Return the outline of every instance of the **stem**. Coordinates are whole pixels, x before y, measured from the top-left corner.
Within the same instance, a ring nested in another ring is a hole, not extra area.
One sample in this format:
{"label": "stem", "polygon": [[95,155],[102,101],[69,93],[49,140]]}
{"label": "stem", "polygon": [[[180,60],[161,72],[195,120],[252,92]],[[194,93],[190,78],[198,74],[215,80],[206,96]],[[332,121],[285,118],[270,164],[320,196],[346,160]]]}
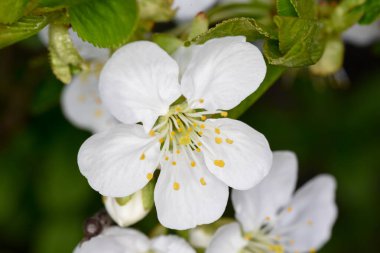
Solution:
{"label": "stem", "polygon": [[267,71],[266,76],[264,80],[257,90],[249,96],[236,107],[233,109],[229,111],[229,118],[237,119],[238,118],[247,110],[266,92],[279,78],[285,70],[286,68],[279,66],[269,65],[268,63],[267,67]]}

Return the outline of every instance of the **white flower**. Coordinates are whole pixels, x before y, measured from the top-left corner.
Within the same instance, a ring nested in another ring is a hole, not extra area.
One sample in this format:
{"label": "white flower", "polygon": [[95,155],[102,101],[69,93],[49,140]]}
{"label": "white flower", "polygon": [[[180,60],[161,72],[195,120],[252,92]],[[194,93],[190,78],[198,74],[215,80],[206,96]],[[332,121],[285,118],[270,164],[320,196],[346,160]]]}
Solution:
{"label": "white flower", "polygon": [[[108,59],[110,55],[110,50],[106,48],[100,48],[96,47],[90,43],[83,41],[70,27],[69,32],[70,36],[73,43],[73,44],[82,58],[88,61],[97,60],[103,61]],[[49,26],[46,27],[40,31],[38,35],[43,44],[47,47],[49,44]]]}
{"label": "white flower", "polygon": [[154,43],[143,41],[131,43],[116,51],[104,68],[100,77],[100,95],[107,108],[122,123],[104,132],[94,135],[83,144],[78,155],[78,162],[81,172],[88,180],[91,186],[105,196],[120,197],[130,195],[145,186],[153,176],[155,170],[159,165],[161,170],[155,190],[155,202],[160,222],[166,227],[178,229],[185,229],[217,220],[225,209],[228,197],[228,186],[241,190],[251,188],[265,177],[271,167],[272,153],[264,136],[247,125],[239,121],[230,119],[206,119],[208,115],[215,116],[228,114],[220,110],[228,110],[236,106],[259,86],[265,76],[266,66],[260,51],[254,46],[246,42],[244,37],[227,37],[211,40],[203,45],[180,49],[176,54],[178,63]]}
{"label": "white flower", "polygon": [[152,181],[142,189],[131,195],[123,198],[119,198],[103,197],[103,201],[106,209],[108,213],[111,217],[119,226],[126,227],[132,225],[141,220],[149,213],[153,206],[153,196],[154,184]]}
{"label": "white flower", "polygon": [[93,62],[90,70],[82,72],[74,77],[71,83],[65,86],[61,98],[61,103],[63,112],[66,118],[74,125],[82,129],[88,130],[94,133],[102,131],[118,123],[116,119],[106,110],[99,96],[98,86],[99,78],[99,74],[103,64]]}
{"label": "white flower", "polygon": [[272,169],[266,178],[259,184],[247,191],[233,191],[232,200],[236,213],[235,217],[240,222],[226,225],[218,230],[206,253],[235,253],[268,252],[285,253],[298,252],[302,253],[309,252],[314,252],[326,243],[330,237],[332,228],[337,216],[337,208],[335,202],[335,192],[336,184],[333,176],[325,175],[318,176],[306,184],[293,195],[296,183],[297,173],[297,161],[295,155],[290,152],[275,152]]}
{"label": "white flower", "polygon": [[174,8],[178,8],[177,11],[175,19],[178,21],[186,21],[191,19],[195,17],[198,13],[206,10],[219,1],[217,0],[174,0],[173,7]]}
{"label": "white flower", "polygon": [[117,227],[111,227],[105,229],[101,234],[77,246],[73,253],[195,253],[194,249],[189,246],[185,240],[176,236],[160,236],[151,240],[139,231],[132,229],[125,229]]}
{"label": "white flower", "polygon": [[380,40],[380,22],[375,22],[370,25],[355,25],[349,29],[343,34],[343,38],[346,42],[359,46],[368,46],[373,43]]}

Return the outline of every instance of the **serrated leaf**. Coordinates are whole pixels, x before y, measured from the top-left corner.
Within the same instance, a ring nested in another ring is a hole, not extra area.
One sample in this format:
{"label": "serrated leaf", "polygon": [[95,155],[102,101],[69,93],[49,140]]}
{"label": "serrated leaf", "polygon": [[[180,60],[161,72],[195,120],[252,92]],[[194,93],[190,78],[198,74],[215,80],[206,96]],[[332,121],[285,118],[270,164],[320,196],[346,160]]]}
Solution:
{"label": "serrated leaf", "polygon": [[206,32],[194,38],[190,43],[200,44],[204,43],[209,40],[214,38],[218,38],[228,36],[237,36],[241,35],[246,36],[248,41],[253,41],[259,39],[266,38],[277,39],[276,34],[273,29],[273,28],[265,26],[259,23],[252,18],[234,18],[222,22],[218,24],[214,27],[210,29]]}
{"label": "serrated leaf", "polygon": [[84,3],[82,2],[92,1],[90,0],[40,0],[38,1],[39,5],[40,6],[47,7],[64,6],[71,6],[77,4]]}
{"label": "serrated leaf", "polygon": [[293,5],[290,0],[278,0],[276,1],[277,7],[277,12],[279,16],[288,16],[297,17],[297,13]]}
{"label": "serrated leaf", "polygon": [[91,0],[93,1],[72,6],[68,10],[71,22],[73,28],[82,39],[100,47],[117,47],[127,42],[134,31],[138,21],[138,10],[136,0]]}
{"label": "serrated leaf", "polygon": [[324,49],[325,42],[323,32],[323,24],[315,20],[303,19],[299,18],[275,16],[274,20],[279,30],[279,41],[269,40],[264,44],[264,53],[269,63],[275,65],[279,65],[289,67],[300,67],[315,64],[322,56]]}
{"label": "serrated leaf", "polygon": [[290,0],[296,12],[300,18],[315,19],[317,14],[317,8],[316,1],[314,0]]}
{"label": "serrated leaf", "polygon": [[72,67],[80,68],[84,68],[84,62],[77,51],[73,44],[70,36],[68,31],[68,27],[63,25],[51,24],[49,28],[49,48],[51,65],[53,72],[59,80],[66,84],[71,82],[72,75],[71,70]]}
{"label": "serrated leaf", "polygon": [[380,1],[378,0],[367,0],[364,6],[364,14],[359,23],[362,24],[370,24],[377,20],[379,17],[380,19]]}
{"label": "serrated leaf", "polygon": [[34,35],[48,24],[50,19],[54,16],[51,15],[46,15],[42,16],[27,16],[22,18],[17,22],[10,25],[0,24],[0,49]]}
{"label": "serrated leaf", "polygon": [[28,0],[1,0],[0,3],[0,23],[10,24],[16,21],[23,16],[23,13],[25,9],[28,2]]}

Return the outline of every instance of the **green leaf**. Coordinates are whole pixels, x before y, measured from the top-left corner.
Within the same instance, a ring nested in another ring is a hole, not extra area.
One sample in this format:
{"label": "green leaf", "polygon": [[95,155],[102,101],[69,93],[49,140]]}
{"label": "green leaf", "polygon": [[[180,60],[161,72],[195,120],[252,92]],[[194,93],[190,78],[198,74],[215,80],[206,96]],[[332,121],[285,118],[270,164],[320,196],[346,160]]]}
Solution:
{"label": "green leaf", "polygon": [[24,11],[28,2],[28,0],[1,0],[0,3],[0,23],[4,23],[8,24],[12,23],[16,21],[23,16]]}
{"label": "green leaf", "polygon": [[175,13],[175,12],[172,8],[173,0],[138,0],[140,18],[146,20],[151,20],[157,22],[165,22],[170,20],[174,17]]}
{"label": "green leaf", "polygon": [[279,16],[288,16],[297,17],[297,13],[291,1],[289,0],[278,0],[276,1],[277,5],[277,12]]}
{"label": "green leaf", "polygon": [[153,207],[154,203],[154,190],[156,182],[156,179],[152,179],[142,190],[142,198],[143,206],[146,211],[150,210]]}
{"label": "green leaf", "polygon": [[295,10],[300,18],[302,18],[315,19],[317,15],[317,8],[316,1],[314,0],[290,0]]}
{"label": "green leaf", "polygon": [[362,24],[370,24],[372,23],[380,17],[380,1],[378,0],[367,0],[364,6],[364,14],[359,23]]}
{"label": "green leaf", "polygon": [[246,111],[265,93],[277,80],[282,74],[285,70],[285,68],[279,66],[267,65],[267,71],[266,76],[264,80],[256,91],[249,96],[244,100],[236,107],[228,112],[229,118],[237,119],[238,118]]}
{"label": "green leaf", "polygon": [[363,14],[364,8],[363,4],[367,1],[365,0],[344,0],[335,8],[330,17],[326,22],[326,28],[328,33],[341,33],[355,24],[359,21]]}
{"label": "green leaf", "polygon": [[274,20],[279,30],[279,41],[269,40],[264,44],[264,53],[269,63],[275,65],[279,65],[289,67],[300,67],[315,64],[322,56],[324,49],[325,41],[323,31],[323,23],[313,20],[290,17],[275,16]]}
{"label": "green leaf", "polygon": [[204,43],[209,40],[214,38],[218,38],[228,36],[237,36],[241,35],[246,36],[248,41],[253,41],[258,39],[267,38],[276,39],[276,35],[273,28],[265,26],[259,23],[252,18],[234,18],[222,22],[210,29],[206,32],[194,38],[191,42],[193,43],[200,44]]}
{"label": "green leaf", "polygon": [[68,31],[68,27],[64,25],[51,24],[49,28],[49,47],[51,67],[53,72],[59,80],[66,84],[71,82],[72,76],[71,71],[72,67],[81,68],[86,68],[83,60],[80,56],[73,44],[70,36]]}
{"label": "green leaf", "polygon": [[22,18],[17,22],[10,25],[0,24],[0,49],[34,35],[48,24],[52,15],[47,15],[43,16],[27,16]]}
{"label": "green leaf", "polygon": [[82,39],[100,47],[117,47],[127,42],[134,31],[138,21],[138,10],[136,0],[92,0],[92,1],[76,5],[69,8],[69,14],[71,22],[73,28]]}
{"label": "green leaf", "polygon": [[82,3],[92,1],[90,0],[39,0],[39,6],[47,7],[64,6],[71,6],[76,4],[80,4]]}
{"label": "green leaf", "polygon": [[171,54],[175,52],[180,46],[183,46],[183,41],[179,39],[173,35],[167,34],[154,34],[152,40],[157,44],[169,54]]}
{"label": "green leaf", "polygon": [[190,40],[206,32],[208,32],[207,31],[209,27],[209,21],[207,16],[203,13],[199,13],[193,20],[191,25],[188,37],[189,39]]}

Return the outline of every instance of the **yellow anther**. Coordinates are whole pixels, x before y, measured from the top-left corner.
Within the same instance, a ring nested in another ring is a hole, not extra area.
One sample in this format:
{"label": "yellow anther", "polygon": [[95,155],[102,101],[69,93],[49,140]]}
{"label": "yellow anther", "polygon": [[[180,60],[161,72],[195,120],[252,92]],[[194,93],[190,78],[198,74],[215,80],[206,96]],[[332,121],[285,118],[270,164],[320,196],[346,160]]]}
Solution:
{"label": "yellow anther", "polygon": [[165,160],[168,161],[169,159],[168,155],[167,157],[166,155]]}
{"label": "yellow anther", "polygon": [[153,174],[151,173],[147,173],[146,177],[149,181],[153,178]]}
{"label": "yellow anther", "polygon": [[200,128],[204,129],[206,127],[204,126],[206,125],[202,124],[201,123]]}
{"label": "yellow anther", "polygon": [[151,137],[155,136],[155,132],[152,130],[150,130],[149,134]]}
{"label": "yellow anther", "polygon": [[292,207],[288,207],[287,209],[287,213],[288,211],[289,213],[292,212],[293,208]]}
{"label": "yellow anther", "polygon": [[182,127],[178,128],[178,132],[182,132],[184,130],[181,128]]}
{"label": "yellow anther", "polygon": [[181,152],[178,148],[176,151],[177,154],[180,154]]}
{"label": "yellow anther", "polygon": [[221,132],[222,131],[218,128],[214,128],[216,129],[214,130],[216,134],[220,134]]}
{"label": "yellow anther", "polygon": [[98,97],[96,97],[95,102],[95,103],[99,105],[103,103],[102,102],[100,98]]}
{"label": "yellow anther", "polygon": [[313,225],[313,221],[312,220],[308,220],[307,223],[309,225]]}
{"label": "yellow anther", "polygon": [[308,251],[311,253],[316,253],[316,249],[314,248],[312,248]]}
{"label": "yellow anther", "polygon": [[234,141],[231,139],[227,138],[226,141],[228,144],[233,144]]}
{"label": "yellow anther", "polygon": [[219,114],[223,117],[227,117],[228,116],[228,112],[226,112],[224,111]]}
{"label": "yellow anther", "polygon": [[160,138],[159,141],[161,144],[164,142],[164,138]]}
{"label": "yellow anther", "polygon": [[252,240],[253,238],[253,234],[251,233],[248,233],[244,234],[244,239],[248,241]]}
{"label": "yellow anther", "polygon": [[201,149],[200,148],[196,148],[197,153],[198,152],[201,152]]}
{"label": "yellow anther", "polygon": [[266,221],[270,221],[272,219],[268,216],[266,217],[265,218]]}
{"label": "yellow anther", "polygon": [[201,120],[205,121],[207,118],[205,115],[202,115],[201,118]]}
{"label": "yellow anther", "polygon": [[222,168],[225,166],[225,162],[222,160],[214,160],[214,165]]}
{"label": "yellow anther", "polygon": [[219,137],[215,137],[215,141],[217,144],[221,144],[223,141],[223,139]]}
{"label": "yellow anther", "polygon": [[204,132],[200,131],[198,132],[199,136],[202,136],[204,134],[202,133]]}
{"label": "yellow anther", "polygon": [[184,145],[189,145],[191,143],[191,139],[189,135],[187,134],[188,135],[181,136],[179,139],[179,144]]}
{"label": "yellow anther", "polygon": [[201,185],[205,186],[206,184],[206,182],[204,178],[202,178],[204,177],[200,178],[200,181]]}
{"label": "yellow anther", "polygon": [[204,99],[202,98],[200,99],[199,100],[200,103],[204,103]]}
{"label": "yellow anther", "polygon": [[180,189],[180,184],[178,182],[174,182],[173,185],[173,189],[177,191]]}
{"label": "yellow anther", "polygon": [[178,124],[181,124],[181,120],[177,118],[176,121]]}
{"label": "yellow anther", "polygon": [[198,147],[202,146],[202,144],[203,143],[199,142],[197,144]]}
{"label": "yellow anther", "polygon": [[171,133],[171,136],[174,136],[176,133],[173,131],[171,131],[170,135]]}
{"label": "yellow anther", "polygon": [[94,116],[98,118],[101,117],[103,115],[103,111],[101,109],[97,109],[94,114],[96,115]]}
{"label": "yellow anther", "polygon": [[196,165],[195,161],[193,161],[190,163],[191,167],[195,167]]}
{"label": "yellow anther", "polygon": [[146,157],[144,153],[142,155],[141,153],[140,160],[144,160]]}
{"label": "yellow anther", "polygon": [[194,128],[190,127],[188,128],[188,132],[190,132],[194,130],[192,129]]}
{"label": "yellow anther", "polygon": [[197,127],[198,126],[197,123],[194,122],[192,125],[194,126],[192,127]]}
{"label": "yellow anther", "polygon": [[181,111],[181,107],[179,106],[178,105],[175,109],[176,112],[180,112]]}
{"label": "yellow anther", "polygon": [[172,165],[175,166],[177,163],[174,161],[172,161]]}

